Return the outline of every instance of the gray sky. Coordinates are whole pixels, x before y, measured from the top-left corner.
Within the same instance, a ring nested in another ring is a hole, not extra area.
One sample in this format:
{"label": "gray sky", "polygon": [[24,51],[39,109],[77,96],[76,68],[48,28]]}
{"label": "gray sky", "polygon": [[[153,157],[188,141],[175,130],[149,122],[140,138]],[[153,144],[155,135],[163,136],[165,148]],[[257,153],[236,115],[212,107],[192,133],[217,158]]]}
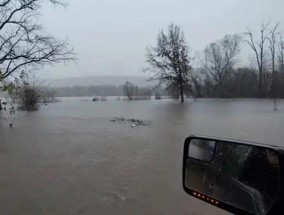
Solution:
{"label": "gray sky", "polygon": [[[145,64],[145,47],[155,42],[158,31],[166,28],[172,22],[181,26],[184,31],[193,56],[204,48],[207,44],[228,34],[240,33],[244,31],[246,27],[250,27],[257,31],[262,21],[272,20],[272,22],[283,21],[281,28],[284,29],[284,0],[79,0],[69,0],[69,5],[67,8],[55,7],[48,5],[43,6],[42,19],[43,23],[49,33],[61,39],[67,38],[74,48],[79,59],[76,63],[71,63],[56,65],[50,68],[45,68],[48,72],[42,75],[46,78],[59,78],[79,76],[93,76],[116,75],[139,76],[144,75],[141,69]],[[243,54],[242,59],[248,58],[248,54]]]}

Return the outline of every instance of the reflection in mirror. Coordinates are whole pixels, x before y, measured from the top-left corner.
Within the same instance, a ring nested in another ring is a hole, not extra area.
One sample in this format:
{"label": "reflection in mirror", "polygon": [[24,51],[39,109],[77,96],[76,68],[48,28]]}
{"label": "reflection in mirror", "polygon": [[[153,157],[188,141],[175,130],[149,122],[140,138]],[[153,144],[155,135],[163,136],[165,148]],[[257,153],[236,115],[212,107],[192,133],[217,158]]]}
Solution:
{"label": "reflection in mirror", "polygon": [[200,139],[192,139],[190,143],[188,153],[188,157],[204,161],[208,161],[207,162],[212,160],[214,153],[215,145],[215,141],[211,141]]}
{"label": "reflection in mirror", "polygon": [[[208,141],[207,144],[203,141],[199,142],[195,138],[192,145],[191,141],[188,150],[188,157],[186,161],[185,182],[186,187],[236,207],[247,211],[253,214],[258,214],[262,215],[267,213],[278,196],[280,179],[279,172],[279,164],[278,153],[273,150],[265,148],[228,142],[212,141]],[[204,147],[200,148],[201,144]]]}

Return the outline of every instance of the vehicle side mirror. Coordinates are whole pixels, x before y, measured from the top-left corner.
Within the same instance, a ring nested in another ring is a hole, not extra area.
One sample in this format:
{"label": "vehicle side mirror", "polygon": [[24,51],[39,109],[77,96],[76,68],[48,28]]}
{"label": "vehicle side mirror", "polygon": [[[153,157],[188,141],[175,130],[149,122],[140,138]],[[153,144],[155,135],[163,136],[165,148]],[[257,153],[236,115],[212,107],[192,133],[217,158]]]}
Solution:
{"label": "vehicle side mirror", "polygon": [[215,206],[235,214],[265,215],[268,214],[284,214],[283,195],[284,180],[283,175],[283,150],[277,147],[269,146],[258,144],[211,138],[192,136],[186,139],[184,146],[183,171],[183,186],[185,191],[190,195]]}

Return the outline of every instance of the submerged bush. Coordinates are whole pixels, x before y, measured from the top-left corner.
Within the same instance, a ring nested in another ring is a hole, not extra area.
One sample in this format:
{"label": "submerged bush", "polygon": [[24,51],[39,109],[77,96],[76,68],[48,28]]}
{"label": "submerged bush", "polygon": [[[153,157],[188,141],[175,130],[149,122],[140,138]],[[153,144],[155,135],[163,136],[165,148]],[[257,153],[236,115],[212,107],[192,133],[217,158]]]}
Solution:
{"label": "submerged bush", "polygon": [[19,87],[15,90],[14,95],[15,96],[17,101],[19,104],[19,109],[22,110],[31,111],[35,111],[39,109],[40,95],[40,93],[38,89],[34,86],[28,85],[30,84],[26,84],[24,85]]}
{"label": "submerged bush", "polygon": [[13,98],[14,102],[18,104],[18,109],[20,110],[31,111],[36,111],[40,108],[40,103],[49,103],[56,102],[55,95],[52,91],[48,90],[50,89],[41,85],[39,81],[34,78],[35,77],[31,78],[26,74],[21,74],[20,78],[15,80],[11,85],[11,89],[12,89],[9,93],[12,98]]}
{"label": "submerged bush", "polygon": [[100,101],[100,98],[96,97],[91,100],[93,101]]}

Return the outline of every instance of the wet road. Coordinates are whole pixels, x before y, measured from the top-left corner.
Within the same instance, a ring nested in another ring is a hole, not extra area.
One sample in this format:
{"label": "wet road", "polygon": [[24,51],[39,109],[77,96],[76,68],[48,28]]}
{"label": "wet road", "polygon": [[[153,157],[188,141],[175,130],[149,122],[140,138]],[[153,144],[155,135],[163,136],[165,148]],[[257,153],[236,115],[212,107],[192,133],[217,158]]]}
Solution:
{"label": "wet road", "polygon": [[[182,105],[173,101],[101,102],[83,102],[78,99],[73,99],[42,107],[40,111],[33,113],[18,112],[14,120],[14,128],[10,130],[8,123],[10,119],[0,120],[0,210],[2,215],[25,215],[126,214],[188,214],[192,215],[215,214],[229,214],[184,194],[181,184],[182,158],[183,141],[186,137],[193,134],[207,135],[255,141],[284,146],[284,105],[280,104],[278,113],[273,112],[273,102],[269,100],[209,100],[203,99],[196,102],[190,101]],[[151,127],[141,127],[133,128],[129,125],[110,122],[110,118],[122,116],[155,121]],[[2,119],[6,115],[1,113]]]}

